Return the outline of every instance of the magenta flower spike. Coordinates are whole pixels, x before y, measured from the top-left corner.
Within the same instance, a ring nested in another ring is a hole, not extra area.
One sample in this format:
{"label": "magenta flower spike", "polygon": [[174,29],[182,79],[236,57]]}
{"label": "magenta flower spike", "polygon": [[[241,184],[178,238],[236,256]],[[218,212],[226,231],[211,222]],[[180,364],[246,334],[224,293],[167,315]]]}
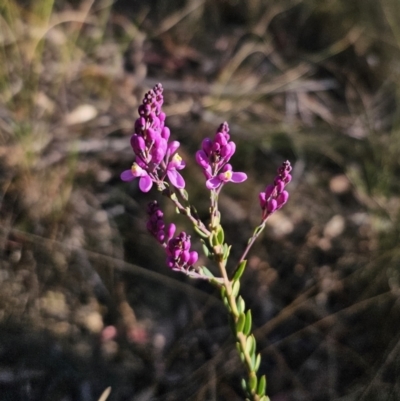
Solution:
{"label": "magenta flower spike", "polygon": [[289,197],[288,191],[284,190],[286,185],[290,182],[292,178],[290,174],[292,168],[289,161],[285,161],[282,166],[278,168],[277,175],[274,180],[274,184],[266,187],[265,191],[260,193],[259,196],[260,205],[263,212],[262,214],[262,218],[264,221],[273,213],[277,210],[281,208],[287,201]]}
{"label": "magenta flower spike", "polygon": [[146,93],[141,104],[138,109],[139,117],[136,121],[134,127],[134,132],[131,138],[131,145],[136,157],[136,159],[131,169],[124,171],[121,175],[122,181],[131,181],[136,178],[139,178],[139,188],[144,192],[149,192],[154,182],[160,188],[165,188],[164,181],[166,177],[172,185],[180,189],[185,188],[185,181],[178,171],[184,168],[185,164],[177,153],[180,143],[176,141],[168,143],[170,136],[170,130],[165,124],[166,115],[161,110],[163,102],[163,89],[161,84],[157,84],[153,89]]}
{"label": "magenta flower spike", "polygon": [[218,129],[214,139],[205,138],[202,143],[202,149],[196,152],[196,162],[200,165],[207,180],[206,183],[206,187],[211,190],[216,189],[227,182],[240,183],[247,179],[247,174],[240,172],[233,172],[232,167],[228,162],[236,150],[236,146],[234,142],[230,141],[229,128],[228,124],[225,121]]}

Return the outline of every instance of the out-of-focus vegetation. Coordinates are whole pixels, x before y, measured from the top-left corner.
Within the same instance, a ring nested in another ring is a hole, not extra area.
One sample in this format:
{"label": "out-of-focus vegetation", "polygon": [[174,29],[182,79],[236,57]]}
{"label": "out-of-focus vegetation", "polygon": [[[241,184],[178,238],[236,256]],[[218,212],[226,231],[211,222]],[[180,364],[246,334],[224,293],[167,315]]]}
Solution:
{"label": "out-of-focus vegetation", "polygon": [[[155,193],[143,195],[135,183],[128,185],[119,181],[119,173],[133,161],[129,137],[143,93],[159,81],[165,87],[165,109],[173,136],[182,143],[189,193],[204,217],[208,208],[204,180],[192,158],[203,137],[213,135],[220,122],[228,121],[238,148],[232,164],[240,171],[246,171],[250,179],[240,186],[228,185],[220,202],[228,238],[238,256],[260,215],[257,194],[272,179],[281,161],[289,158],[295,167],[290,201],[271,221],[262,241],[254,248],[245,278],[244,297],[253,310],[257,339],[264,360],[260,371],[267,374],[271,401],[308,400],[399,400],[400,322],[399,180],[400,138],[399,98],[400,80],[400,3],[396,0],[333,1],[279,0],[94,1],[4,0],[0,4],[0,251],[0,398],[6,400],[97,400],[108,386],[113,387],[108,400],[241,400],[240,368],[223,309],[207,284],[190,281],[166,270],[162,251],[145,231],[145,206]],[[158,197],[167,210],[169,219],[175,218],[173,208]]]}

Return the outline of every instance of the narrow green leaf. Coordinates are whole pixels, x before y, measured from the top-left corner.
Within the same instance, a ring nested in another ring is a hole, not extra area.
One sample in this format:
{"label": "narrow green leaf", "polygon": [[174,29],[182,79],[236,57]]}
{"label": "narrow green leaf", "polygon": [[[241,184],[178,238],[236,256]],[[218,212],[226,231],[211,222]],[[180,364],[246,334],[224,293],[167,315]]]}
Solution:
{"label": "narrow green leaf", "polygon": [[206,257],[210,257],[210,252],[206,244],[203,240],[201,240],[202,244],[202,246],[203,252]]}
{"label": "narrow green leaf", "polygon": [[226,308],[230,311],[231,308],[230,308],[228,300],[225,296],[223,299],[223,302]]}
{"label": "narrow green leaf", "polygon": [[241,350],[241,347],[239,342],[236,342],[236,348],[239,354],[240,354]]}
{"label": "narrow green leaf", "polygon": [[258,385],[257,393],[260,397],[261,396],[265,395],[266,387],[266,377],[264,374],[260,379]]}
{"label": "narrow green leaf", "polygon": [[237,303],[237,308],[239,312],[239,313],[243,313],[245,310],[245,303],[242,297],[240,296],[239,296],[236,303]]}
{"label": "narrow green leaf", "polygon": [[226,260],[228,259],[230,253],[231,247],[226,244],[224,244],[223,247],[223,259]]}
{"label": "narrow green leaf", "polygon": [[250,335],[246,340],[246,352],[250,357],[254,354],[255,354],[256,345],[256,341],[253,335]]}
{"label": "narrow green leaf", "polygon": [[180,194],[184,200],[188,201],[189,197],[187,191],[184,189],[179,189]]}
{"label": "narrow green leaf", "polygon": [[217,228],[216,233],[216,237],[218,241],[218,244],[222,245],[224,242],[224,231],[221,225],[220,224]]}
{"label": "narrow green leaf", "polygon": [[218,239],[216,234],[213,230],[213,233],[212,231],[209,238],[210,244],[213,247],[218,245]]}
{"label": "narrow green leaf", "polygon": [[221,287],[221,297],[222,299],[226,298],[226,289],[223,285],[223,287]]}
{"label": "narrow green leaf", "polygon": [[202,231],[200,229],[197,225],[195,225],[193,226],[195,231],[200,237],[204,238],[208,238],[208,235]]}
{"label": "narrow green leaf", "polygon": [[246,266],[247,260],[243,260],[239,265],[236,270],[233,277],[233,281],[236,281],[240,279],[244,271]]}
{"label": "narrow green leaf", "polygon": [[243,331],[246,336],[250,334],[252,326],[252,319],[251,310],[249,309],[246,314],[246,319]]}
{"label": "narrow green leaf", "polygon": [[242,363],[244,363],[245,359],[245,356],[243,352],[240,352],[240,358]]}
{"label": "narrow green leaf", "polygon": [[199,220],[199,216],[196,208],[192,205],[190,205],[191,211],[191,215],[194,217],[198,220]]}
{"label": "narrow green leaf", "polygon": [[253,370],[256,372],[257,372],[260,366],[261,360],[261,355],[260,353],[258,354],[257,355]]}
{"label": "narrow green leaf", "polygon": [[256,341],[254,335],[251,335],[250,338],[252,338],[252,347],[250,351],[250,355],[251,355],[255,354],[256,350]]}
{"label": "narrow green leaf", "polygon": [[201,266],[200,268],[203,274],[208,277],[210,278],[214,278],[215,277],[211,271],[205,266]]}
{"label": "narrow green leaf", "polygon": [[244,378],[242,378],[241,383],[241,384],[243,391],[245,391],[246,393],[247,389],[247,384]]}
{"label": "narrow green leaf", "polygon": [[251,369],[254,373],[255,371],[254,366],[255,368],[256,356],[254,352],[251,356]]}
{"label": "narrow green leaf", "polygon": [[232,295],[236,298],[239,292],[240,288],[240,283],[239,281],[235,281],[232,288]]}
{"label": "narrow green leaf", "polygon": [[250,337],[247,337],[246,341],[246,345],[245,350],[247,354],[251,355],[251,351],[253,347],[253,346],[252,342],[253,344],[252,336],[248,336]]}
{"label": "narrow green leaf", "polygon": [[256,392],[257,386],[257,376],[254,374],[252,374],[249,379],[248,382],[249,386],[249,390],[253,393],[254,392]]}
{"label": "narrow green leaf", "polygon": [[240,313],[238,320],[236,324],[236,333],[238,333],[242,332],[244,327],[246,318],[244,313]]}

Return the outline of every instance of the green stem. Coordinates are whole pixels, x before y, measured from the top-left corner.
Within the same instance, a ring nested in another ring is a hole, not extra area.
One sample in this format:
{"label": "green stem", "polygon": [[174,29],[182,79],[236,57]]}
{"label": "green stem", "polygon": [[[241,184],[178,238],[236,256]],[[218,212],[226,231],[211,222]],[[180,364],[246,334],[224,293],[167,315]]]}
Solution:
{"label": "green stem", "polygon": [[175,205],[180,212],[181,214],[186,215],[191,222],[196,226],[208,237],[212,234],[211,233],[206,227],[202,221],[193,217],[190,212],[190,209],[184,207],[179,201],[175,193],[167,192],[163,191],[163,194],[171,199],[171,200]]}
{"label": "green stem", "polygon": [[235,297],[233,296],[232,285],[231,281],[229,279],[225,268],[225,264],[223,260],[218,263],[219,269],[222,277],[223,283],[224,288],[225,286],[227,300],[233,314],[233,317],[236,324],[239,314],[236,303]]}
{"label": "green stem", "polygon": [[[218,265],[223,281],[222,285],[225,287],[226,295],[225,294],[229,306],[228,311],[231,315],[234,325],[234,334],[239,345],[240,351],[244,356],[244,362],[247,372],[248,379],[248,383],[256,377],[257,377],[256,371],[253,370],[252,361],[251,355],[247,352],[246,348],[247,336],[242,332],[237,332],[236,328],[239,318],[239,312],[237,306],[235,297],[233,293],[232,284],[228,277],[225,266],[226,266],[226,261],[219,261]],[[256,391],[251,391],[250,393],[252,401],[260,401],[261,397],[255,393]]]}
{"label": "green stem", "polygon": [[234,275],[238,269],[240,265],[246,258],[248,253],[256,240],[265,228],[265,224],[266,220],[265,220],[257,227],[256,228],[252,236],[249,240],[247,245],[239,261],[238,262],[233,274]]}

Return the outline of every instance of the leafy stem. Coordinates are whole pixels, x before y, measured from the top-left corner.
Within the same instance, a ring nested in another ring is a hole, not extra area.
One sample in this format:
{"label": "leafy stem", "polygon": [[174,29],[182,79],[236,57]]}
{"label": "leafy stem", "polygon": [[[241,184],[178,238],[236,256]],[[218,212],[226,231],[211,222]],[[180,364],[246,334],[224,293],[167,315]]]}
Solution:
{"label": "leafy stem", "polygon": [[245,303],[243,299],[239,294],[240,286],[240,277],[244,270],[246,262],[242,261],[239,266],[240,270],[237,271],[241,274],[235,274],[234,279],[230,282],[226,270],[226,260],[220,260],[218,264],[221,275],[223,280],[221,292],[221,296],[231,318],[233,333],[236,339],[236,344],[239,355],[242,362],[245,366],[247,373],[247,380],[244,380],[242,384],[244,390],[251,401],[267,401],[270,399],[265,395],[266,387],[266,380],[265,375],[258,379],[257,374],[261,360],[261,355],[256,353],[256,341],[254,336],[251,332],[252,326],[252,316],[250,310],[245,311]]}

